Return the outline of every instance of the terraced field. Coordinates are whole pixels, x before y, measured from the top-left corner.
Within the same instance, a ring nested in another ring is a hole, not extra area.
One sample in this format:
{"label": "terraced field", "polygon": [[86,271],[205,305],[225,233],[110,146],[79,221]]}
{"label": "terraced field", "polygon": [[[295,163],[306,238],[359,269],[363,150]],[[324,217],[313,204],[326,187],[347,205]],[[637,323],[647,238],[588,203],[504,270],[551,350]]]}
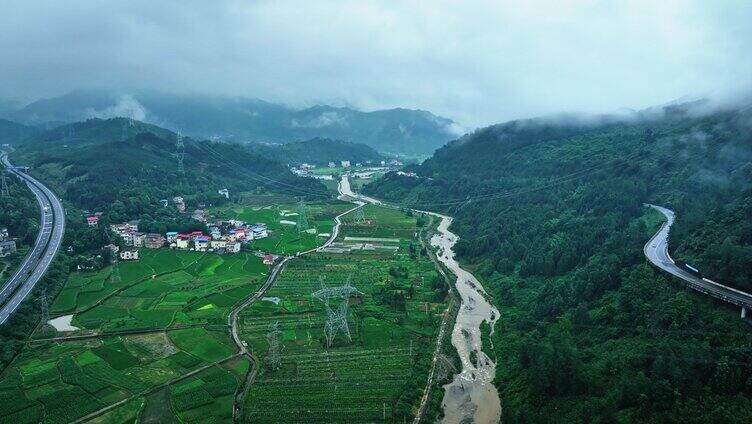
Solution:
{"label": "terraced field", "polygon": [[[246,422],[400,422],[411,419],[426,377],[431,355],[430,348],[446,305],[442,296],[433,290],[437,275],[432,264],[421,252],[416,236],[416,218],[398,211],[377,207],[367,207],[365,222],[355,223],[355,217],[346,216],[338,243],[348,236],[379,238],[399,238],[398,251],[360,250],[343,254],[317,253],[298,258],[290,263],[267,293],[269,300],[256,303],[241,314],[242,336],[257,357],[265,358],[269,349],[266,334],[273,323],[279,324],[283,366],[279,370],[262,369],[246,400],[245,415]],[[363,295],[351,298],[348,319],[352,342],[339,332],[331,348],[327,348],[323,330],[325,315],[322,303],[310,295],[322,285],[333,286],[344,284],[348,279]]]}
{"label": "terraced field", "polygon": [[[233,396],[250,365],[249,359],[237,355],[226,328],[227,315],[233,304],[258,288],[269,269],[258,257],[247,253],[223,256],[183,251],[142,249],[140,261],[119,263],[120,280],[111,280],[112,268],[72,275],[51,308],[51,314],[74,314],[73,324],[82,330],[64,335],[130,330],[148,331],[144,334],[107,335],[80,340],[40,341],[32,343],[0,377],[0,422],[33,422],[66,423],[121,401],[119,406],[96,418],[94,422],[131,422],[139,415],[142,422],[166,422],[164,418],[177,416],[184,422],[226,422],[232,415]],[[36,331],[35,338],[60,336],[47,327]],[[153,399],[163,390],[167,393],[157,407],[153,407]],[[188,379],[170,384],[192,372],[206,368]]]}
{"label": "terraced field", "polygon": [[51,314],[74,314],[73,325],[82,329],[97,330],[125,330],[149,328],[165,328],[170,326],[200,324],[223,324],[232,305],[255,290],[264,278],[268,268],[260,258],[245,252],[234,255],[221,256],[185,251],[141,249],[142,260],[135,262],[123,262],[119,265],[120,282],[110,280],[113,270],[109,267],[95,273],[74,274],[51,307]]}
{"label": "terraced field", "polygon": [[[216,360],[232,356],[234,351],[224,332],[214,332],[205,335],[204,339],[214,339],[222,347],[212,356],[205,356],[188,344],[186,349],[179,348],[177,341],[184,337],[176,332],[110,337],[43,345],[25,350],[10,369],[5,372],[0,383],[2,422],[24,423],[31,422],[66,423],[111,404],[128,399],[132,400],[109,414],[110,418],[130,416],[144,401],[139,398],[155,387],[165,384],[191,371],[208,365]],[[214,384],[228,386],[211,391],[209,398],[211,402],[236,388],[239,378],[225,378]],[[231,414],[231,408],[224,411]],[[108,419],[101,422],[115,422]]]}

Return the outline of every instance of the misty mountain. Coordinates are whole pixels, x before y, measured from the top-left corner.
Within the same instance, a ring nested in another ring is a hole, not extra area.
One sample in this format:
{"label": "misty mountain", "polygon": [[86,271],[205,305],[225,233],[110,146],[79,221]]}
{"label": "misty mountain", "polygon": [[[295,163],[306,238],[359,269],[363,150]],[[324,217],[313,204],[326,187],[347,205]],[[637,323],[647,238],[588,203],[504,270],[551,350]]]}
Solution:
{"label": "misty mountain", "polygon": [[123,95],[100,91],[75,91],[58,97],[39,100],[11,113],[6,114],[10,119],[27,124],[82,121],[91,118],[129,117],[190,135],[234,141],[284,143],[320,137],[367,144],[378,151],[414,155],[427,154],[459,135],[459,126],[449,119],[436,116],[427,111],[404,109],[395,109],[364,112],[350,108],[321,105],[303,109],[297,109],[256,99],[233,97],[159,94],[151,92]]}
{"label": "misty mountain", "polygon": [[[698,422],[712,422],[726,410],[747,408],[751,371],[742,371],[720,384],[716,377],[723,367],[715,355],[722,350],[726,361],[747,363],[750,338],[747,326],[738,321],[738,311],[723,307],[648,265],[642,250],[663,219],[642,205],[647,202],[670,207],[678,218],[671,230],[670,246],[673,259],[692,263],[711,279],[752,292],[752,126],[752,108],[697,113],[696,104],[642,112],[625,117],[549,118],[516,121],[488,127],[449,143],[422,164],[411,168],[417,175],[392,173],[366,186],[365,193],[407,206],[444,211],[455,217],[451,228],[460,236],[455,251],[474,270],[502,314],[491,339],[497,363],[496,385],[500,392],[504,422],[584,422],[589,421],[652,422],[683,422],[690,415]],[[704,358],[687,362],[682,358]]]}
{"label": "misty mountain", "polygon": [[34,134],[40,132],[39,128],[32,127],[24,125],[11,121],[3,119],[0,119],[0,144],[15,144]]}

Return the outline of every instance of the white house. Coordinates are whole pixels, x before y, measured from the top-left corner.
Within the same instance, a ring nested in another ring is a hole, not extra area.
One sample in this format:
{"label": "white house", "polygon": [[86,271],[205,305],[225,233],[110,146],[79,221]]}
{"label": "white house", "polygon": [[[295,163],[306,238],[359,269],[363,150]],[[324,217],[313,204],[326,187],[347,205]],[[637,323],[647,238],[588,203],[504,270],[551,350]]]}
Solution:
{"label": "white house", "polygon": [[138,260],[139,258],[139,254],[138,250],[123,250],[119,255],[122,260]]}
{"label": "white house", "polygon": [[226,248],[227,244],[228,244],[226,240],[218,239],[212,239],[210,243],[211,248],[215,249],[222,248]]}
{"label": "white house", "polygon": [[341,160],[341,165],[343,168],[347,168],[351,166],[351,165],[350,161],[344,160],[342,162]]}
{"label": "white house", "polygon": [[237,242],[233,242],[231,243],[227,243],[226,245],[226,249],[228,253],[237,253],[239,252],[241,247],[241,243]]}

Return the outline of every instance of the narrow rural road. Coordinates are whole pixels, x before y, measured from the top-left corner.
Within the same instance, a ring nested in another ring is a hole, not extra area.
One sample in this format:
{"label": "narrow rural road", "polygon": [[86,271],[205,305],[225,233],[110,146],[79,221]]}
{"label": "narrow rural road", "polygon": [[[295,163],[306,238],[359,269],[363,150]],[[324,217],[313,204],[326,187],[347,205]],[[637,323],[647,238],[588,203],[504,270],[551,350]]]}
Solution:
{"label": "narrow rural road", "polygon": [[687,283],[690,288],[732,304],[748,309],[752,308],[752,294],[747,293],[721,284],[706,278],[701,278],[688,272],[684,269],[676,265],[668,252],[668,237],[670,229],[675,221],[675,215],[673,211],[657,205],[647,204],[646,205],[662,213],[667,218],[658,231],[644,246],[644,253],[647,259],[654,265]]}
{"label": "narrow rural road", "polygon": [[22,302],[29,294],[48,269],[59,249],[63,238],[65,222],[64,210],[60,201],[51,190],[37,180],[23,172],[14,168],[8,159],[7,154],[3,152],[0,160],[6,169],[24,181],[35,196],[40,207],[40,229],[33,248],[22,262],[17,270],[0,290],[0,302],[4,302],[0,308],[0,324],[5,323]]}

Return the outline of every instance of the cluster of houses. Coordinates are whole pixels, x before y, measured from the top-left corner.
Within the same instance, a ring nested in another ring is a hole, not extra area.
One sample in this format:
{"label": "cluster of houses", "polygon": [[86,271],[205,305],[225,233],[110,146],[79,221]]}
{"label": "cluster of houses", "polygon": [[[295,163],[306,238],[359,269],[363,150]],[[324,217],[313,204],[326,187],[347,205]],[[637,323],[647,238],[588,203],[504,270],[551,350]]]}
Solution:
{"label": "cluster of houses", "polygon": [[[156,233],[144,233],[138,231],[138,221],[131,221],[124,223],[111,225],[112,231],[122,238],[126,246],[136,248],[140,247],[155,249],[167,246],[171,248],[204,252],[214,252],[220,254],[228,253],[232,254],[240,251],[242,244],[270,236],[266,225],[261,223],[249,224],[239,220],[229,220],[227,221],[217,221],[208,227],[208,234],[198,231],[188,233],[168,232],[164,235]],[[125,249],[119,252],[119,257],[124,260],[138,260],[137,249]]]}
{"label": "cluster of houses", "polygon": [[6,257],[16,252],[16,244],[15,240],[9,240],[9,233],[7,228],[0,228],[0,257]]}

